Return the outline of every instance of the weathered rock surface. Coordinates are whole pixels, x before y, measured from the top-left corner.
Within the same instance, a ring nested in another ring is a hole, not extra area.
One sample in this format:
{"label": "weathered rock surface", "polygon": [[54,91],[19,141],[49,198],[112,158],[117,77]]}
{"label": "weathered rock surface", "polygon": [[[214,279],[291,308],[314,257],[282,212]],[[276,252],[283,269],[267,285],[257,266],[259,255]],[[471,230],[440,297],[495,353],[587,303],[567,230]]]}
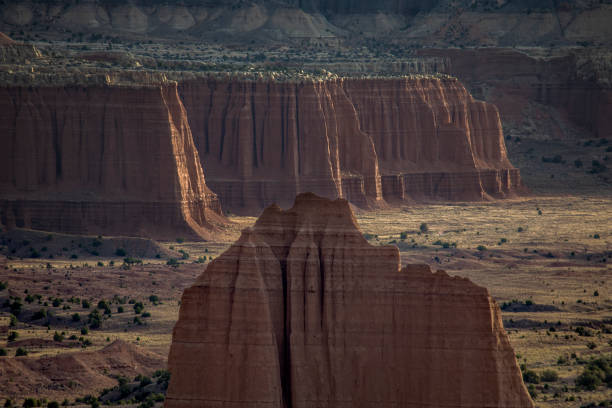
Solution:
{"label": "weathered rock surface", "polygon": [[[566,54],[552,57],[543,57],[531,56],[517,50],[507,49],[431,49],[419,50],[419,55],[430,57],[445,57],[449,59],[448,71],[459,78],[471,89],[490,102],[498,106],[505,124],[513,125],[520,129],[521,137],[570,138],[574,136],[567,133],[558,123],[560,117],[569,123],[585,129],[594,137],[609,138],[612,134],[612,122],[608,119],[612,113],[612,59],[610,52],[582,50],[575,50]],[[547,112],[531,113],[533,103],[539,106],[555,108],[559,113],[558,117],[549,118]],[[543,123],[543,116],[551,123]],[[554,128],[546,135],[546,128]]]}
{"label": "weathered rock surface", "polygon": [[455,78],[424,78],[362,79],[331,79],[319,81],[287,82],[265,81],[227,81],[210,78],[182,82],[180,90],[209,185],[219,195],[224,208],[237,213],[256,213],[274,201],[287,206],[297,193],[309,191],[331,198],[344,197],[358,206],[371,207],[390,201],[418,198],[452,200],[478,200],[512,194],[521,188],[520,175],[508,161],[497,109],[492,105],[475,101]]}
{"label": "weathered rock surface", "polygon": [[332,38],[349,39],[359,36],[383,37],[392,32],[394,41],[415,42],[427,45],[502,46],[522,45],[579,44],[583,42],[611,45],[612,27],[608,22],[612,16],[612,5],[601,1],[583,0],[564,1],[506,0],[490,1],[452,0],[260,0],[253,2],[238,0],[176,1],[157,2],[134,0],[128,3],[97,0],[78,2],[63,0],[5,0],[0,6],[0,29],[30,28],[35,30],[42,26],[60,31],[69,28],[96,32],[102,30],[126,36],[141,34],[157,36],[177,33],[222,40],[249,39],[292,40]]}
{"label": "weathered rock surface", "polygon": [[23,87],[0,87],[0,213],[1,223],[9,227],[20,227],[79,234],[136,235],[158,239],[193,238],[206,238],[223,219],[217,197],[206,187],[198,153],[195,148],[184,108],[178,96],[176,84],[166,84],[132,87],[109,86]]}
{"label": "weathered rock surface", "polygon": [[448,276],[444,271],[432,273],[426,265],[410,265],[401,269],[397,247],[375,247],[368,244],[359,231],[346,200],[331,201],[309,194],[299,195],[292,209],[283,212],[277,205],[267,208],[252,228],[246,230],[233,246],[210,264],[193,286],[184,292],[178,321],[174,329],[168,365],[172,375],[165,404],[166,408],[231,406],[236,407],[424,407],[533,407],[502,324],[500,310],[484,288],[475,285],[466,279]]}

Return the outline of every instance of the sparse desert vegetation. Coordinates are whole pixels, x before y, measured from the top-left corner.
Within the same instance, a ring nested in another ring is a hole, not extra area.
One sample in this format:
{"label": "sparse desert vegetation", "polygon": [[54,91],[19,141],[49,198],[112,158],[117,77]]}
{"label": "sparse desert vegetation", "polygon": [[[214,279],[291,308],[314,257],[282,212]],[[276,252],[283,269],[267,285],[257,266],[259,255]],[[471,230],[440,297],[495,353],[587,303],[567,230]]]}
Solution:
{"label": "sparse desert vegetation", "polygon": [[[502,309],[504,324],[524,374],[524,380],[539,407],[571,407],[609,400],[612,389],[607,386],[606,363],[612,355],[612,293],[610,289],[610,270],[612,263],[612,210],[606,197],[548,196],[488,203],[418,204],[375,212],[357,212],[357,220],[370,243],[376,245],[398,245],[403,263],[425,263],[454,275],[468,277],[477,284],[487,287]],[[187,241],[162,243],[163,257],[138,257],[143,262],[127,262],[121,256],[97,257],[84,253],[76,264],[72,259],[17,258],[4,248],[0,278],[4,288],[0,293],[1,310],[6,342],[0,345],[9,356],[26,353],[28,358],[100,350],[118,338],[164,357],[167,353],[182,291],[203,271],[205,264],[219,255],[238,234],[240,229],[254,223],[252,217],[231,217],[234,234],[226,242],[204,243]],[[104,399],[100,391],[77,387],[60,391],[41,390],[35,397],[62,400],[70,395],[82,399],[88,394]],[[21,393],[9,381],[2,384],[6,397],[14,399]],[[152,390],[139,404],[159,397]],[[128,259],[140,255],[127,253]],[[96,266],[99,259],[106,266]]]}

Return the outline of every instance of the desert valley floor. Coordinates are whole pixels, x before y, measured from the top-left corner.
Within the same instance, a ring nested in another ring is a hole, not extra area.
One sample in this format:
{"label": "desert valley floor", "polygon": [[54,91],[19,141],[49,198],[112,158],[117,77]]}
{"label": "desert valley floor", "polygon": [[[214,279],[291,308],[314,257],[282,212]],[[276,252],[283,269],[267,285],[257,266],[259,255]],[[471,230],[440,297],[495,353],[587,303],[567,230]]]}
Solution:
{"label": "desert valley floor", "polygon": [[[427,263],[434,269],[443,269],[452,275],[463,276],[488,289],[502,309],[504,324],[520,365],[541,377],[537,384],[526,383],[535,395],[536,405],[544,407],[572,407],[611,399],[611,389],[600,386],[593,391],[576,388],[575,381],[592,359],[612,353],[612,293],[610,284],[612,263],[612,205],[608,196],[533,196],[492,203],[418,204],[374,212],[355,212],[366,239],[373,245],[398,245],[403,263]],[[145,373],[164,368],[173,326],[177,319],[181,293],[204,269],[205,263],[216,257],[232,243],[241,229],[255,222],[253,217],[232,217],[231,230],[223,242],[187,242],[182,239],[157,245],[145,240],[116,239],[108,237],[82,237],[24,231],[5,232],[1,238],[4,266],[0,271],[0,281],[8,282],[8,288],[0,293],[3,311],[9,311],[15,296],[23,299],[19,322],[12,328],[7,317],[1,325],[3,333],[16,332],[18,337],[4,346],[12,356],[18,348],[26,349],[30,356],[58,356],[81,351],[83,358],[93,358],[87,352],[104,348],[119,338],[127,343],[114,345],[147,361],[142,367]],[[27,368],[2,366],[2,397],[27,394],[60,400],[93,394],[115,386],[119,367],[108,366],[108,375],[91,384],[91,373],[71,372],[71,365],[67,365],[65,386],[49,388]],[[99,310],[100,327],[83,334],[81,330],[93,310]],[[17,259],[23,251],[37,252],[40,258]],[[547,370],[555,371],[559,378],[545,379]],[[167,265],[168,259],[177,259],[174,268]],[[54,340],[55,332],[64,337],[63,341]],[[138,345],[134,352],[129,345]]]}

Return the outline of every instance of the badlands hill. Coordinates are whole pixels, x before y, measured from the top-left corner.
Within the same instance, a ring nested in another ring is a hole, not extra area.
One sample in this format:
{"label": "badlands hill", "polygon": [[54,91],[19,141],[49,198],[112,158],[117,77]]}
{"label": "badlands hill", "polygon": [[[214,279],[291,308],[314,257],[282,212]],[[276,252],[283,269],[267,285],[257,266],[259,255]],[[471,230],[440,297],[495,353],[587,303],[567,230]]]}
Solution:
{"label": "badlands hill", "polygon": [[121,32],[127,35],[143,35],[163,36],[183,33],[196,37],[208,37],[219,40],[256,38],[269,41],[310,38],[345,39],[356,35],[366,37],[383,37],[391,35],[401,41],[425,44],[472,45],[519,45],[576,44],[582,42],[610,44],[612,37],[612,29],[608,23],[612,15],[612,5],[610,1],[581,0],[577,1],[493,0],[434,0],[387,0],[374,2],[363,0],[262,0],[246,1],[240,0],[222,1],[216,0],[146,1],[121,2],[109,0],[82,2],[67,0],[39,1],[3,0],[0,6],[0,29],[57,30],[69,30],[77,32]]}
{"label": "badlands hill", "polygon": [[451,277],[442,271],[432,272],[427,265],[411,265],[401,268],[398,248],[393,246],[377,247],[367,243],[358,228],[346,200],[331,201],[311,194],[297,196],[294,207],[283,212],[277,205],[267,208],[252,228],[246,229],[234,245],[210,264],[194,284],[184,292],[168,361],[171,379],[165,404],[166,408],[202,406],[327,407],[386,407],[405,406],[468,407],[533,407],[502,323],[499,307],[484,289],[463,278]]}

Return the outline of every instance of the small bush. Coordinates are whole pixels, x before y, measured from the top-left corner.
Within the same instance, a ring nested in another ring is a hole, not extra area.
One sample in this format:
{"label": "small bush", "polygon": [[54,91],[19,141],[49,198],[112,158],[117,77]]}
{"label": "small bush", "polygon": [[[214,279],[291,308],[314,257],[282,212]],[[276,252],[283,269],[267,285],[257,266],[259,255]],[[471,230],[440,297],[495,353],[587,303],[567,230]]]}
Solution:
{"label": "small bush", "polygon": [[19,334],[17,332],[13,331],[8,334],[7,339],[10,342],[15,341],[19,336]]}
{"label": "small bush", "polygon": [[169,266],[176,267],[178,267],[180,264],[177,259],[173,258],[170,258],[167,262],[166,264]]}
{"label": "small bush", "polygon": [[422,233],[427,233],[429,230],[428,225],[425,223],[421,223],[420,227],[419,228]]}
{"label": "small bush", "polygon": [[136,314],[140,314],[143,311],[144,307],[144,306],[142,302],[136,302],[133,307],[134,311]]}
{"label": "small bush", "polygon": [[73,323],[74,322],[79,322],[81,320],[80,315],[79,313],[74,313],[71,318],[72,318]]}
{"label": "small bush", "polygon": [[478,251],[485,251],[487,248],[485,246],[481,245],[480,244],[477,248]]}
{"label": "small bush", "polygon": [[33,320],[37,320],[42,319],[47,317],[47,313],[46,309],[41,309],[39,310],[33,314],[32,319]]}
{"label": "small bush", "polygon": [[534,371],[530,370],[525,370],[523,373],[523,379],[525,383],[538,384],[539,384],[540,380],[540,376]]}
{"label": "small bush", "polygon": [[62,342],[64,339],[64,335],[61,334],[56,331],[54,334],[53,339],[56,342]]}
{"label": "small bush", "polygon": [[543,371],[540,376],[541,381],[546,382],[553,382],[557,381],[559,377],[557,372],[553,370],[548,369]]}
{"label": "small bush", "polygon": [[115,252],[115,255],[119,257],[124,257],[126,256],[126,252],[125,249],[121,248],[117,248]]}
{"label": "small bush", "polygon": [[0,348],[0,356],[7,356],[7,353],[6,349],[2,348]]}
{"label": "small bush", "polygon": [[20,347],[16,350],[16,352],[15,356],[17,357],[22,356],[27,356],[28,352],[24,348]]}

